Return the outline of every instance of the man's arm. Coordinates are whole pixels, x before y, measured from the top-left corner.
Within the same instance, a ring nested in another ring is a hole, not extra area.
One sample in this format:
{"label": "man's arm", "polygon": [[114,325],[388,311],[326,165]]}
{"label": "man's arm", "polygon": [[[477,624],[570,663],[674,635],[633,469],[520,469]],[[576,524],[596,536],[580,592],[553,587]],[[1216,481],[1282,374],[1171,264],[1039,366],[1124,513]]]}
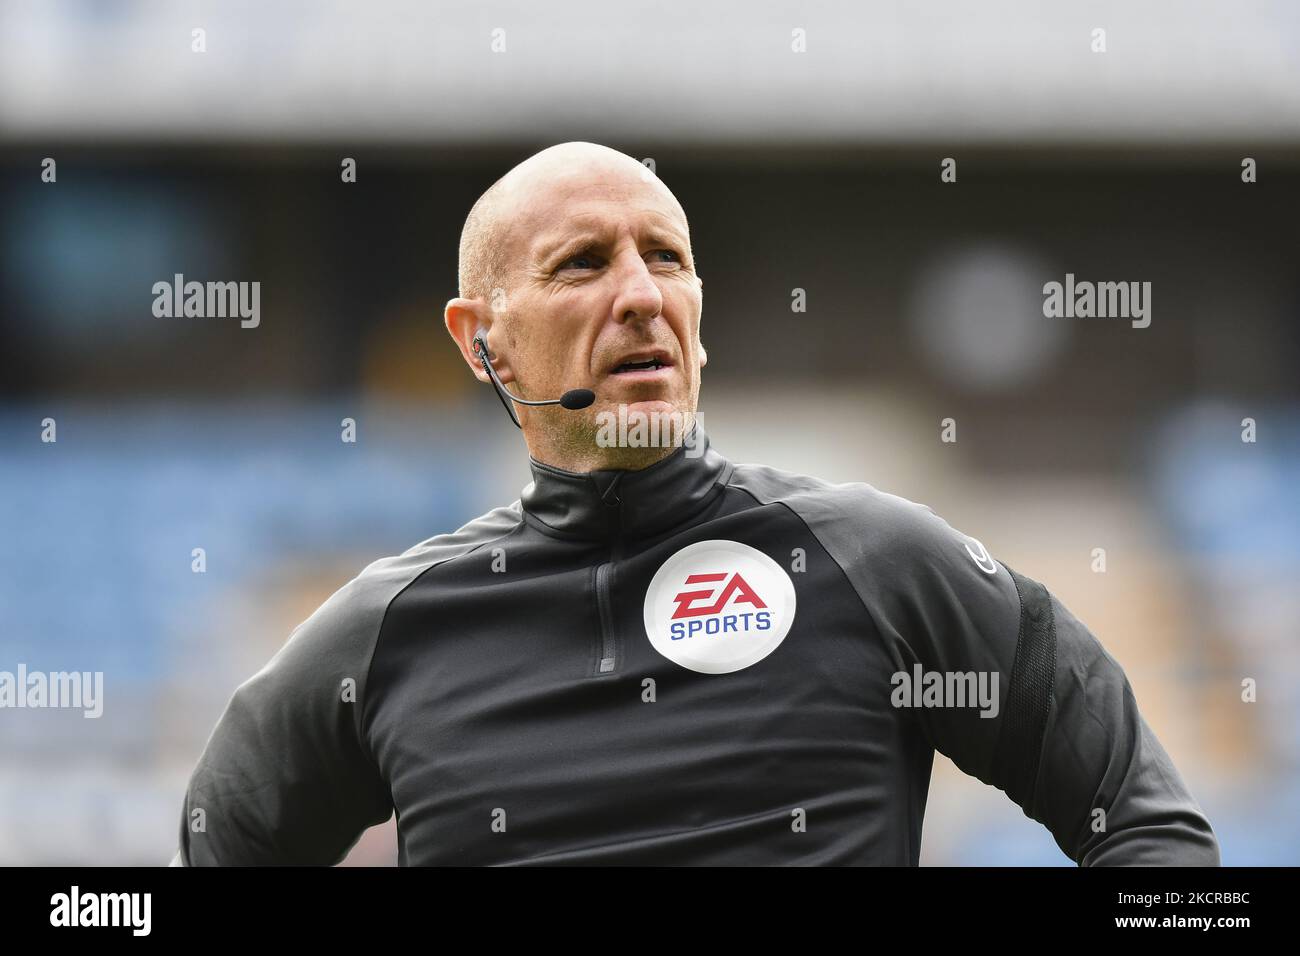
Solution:
{"label": "man's arm", "polygon": [[289,640],[263,669],[236,690],[209,739],[187,787],[175,865],[331,865],[342,859],[367,827],[386,821],[392,812],[389,790],[360,740],[359,711],[376,626],[368,614],[359,613],[356,581],[338,592],[292,633]]}
{"label": "man's arm", "polygon": [[955,531],[927,507],[859,483],[835,485],[758,466],[746,466],[738,482],[760,500],[780,500],[800,516],[849,579],[900,671],[912,673],[918,663],[927,672],[997,675],[997,716],[981,718],[979,707],[918,708],[914,712],[929,743],[967,773],[1006,792],[1032,818],[1046,825],[1063,851],[1080,865],[1219,865],[1219,846],[1207,819],[1141,715],[1123,670],[1082,623],[1042,586],[994,561],[977,541]]}
{"label": "man's arm", "polygon": [[1046,825],[1063,851],[1080,865],[1220,865],[1219,847],[1209,823],[1165,751],[1141,715],[1129,683],[1119,664],[1077,618],[1040,584],[993,560],[977,540],[958,533],[926,507],[908,503],[896,532],[906,553],[893,595],[882,595],[881,626],[896,639],[906,666],[918,661],[927,670],[998,675],[998,716],[981,717],[977,708],[920,709],[917,713],[933,746],[966,772],[1005,791],[1032,818]]}
{"label": "man's arm", "polygon": [[[1141,715],[1130,684],[1120,666],[1080,621],[1042,586],[1007,569],[1021,593],[1022,606],[1055,629],[1057,661],[1050,708],[1042,739],[1037,780],[1032,782],[1019,766],[1018,748],[1008,747],[1000,773],[1007,779],[1022,775],[1020,805],[1051,829],[1062,849],[1081,865],[1220,865],[1219,846],[1208,821],[1162,746]],[[1092,824],[1104,820],[1104,829],[1098,830]],[[1104,810],[1104,818],[1097,817],[1096,808]]]}
{"label": "man's arm", "polygon": [[386,821],[393,814],[392,794],[367,745],[361,713],[367,699],[369,666],[391,601],[430,569],[508,536],[523,523],[519,500],[471,520],[453,533],[435,535],[399,555],[375,561],[333,595],[297,629],[269,665],[237,690],[208,742],[187,790],[178,857],[180,864],[332,864],[341,860],[366,828]]}

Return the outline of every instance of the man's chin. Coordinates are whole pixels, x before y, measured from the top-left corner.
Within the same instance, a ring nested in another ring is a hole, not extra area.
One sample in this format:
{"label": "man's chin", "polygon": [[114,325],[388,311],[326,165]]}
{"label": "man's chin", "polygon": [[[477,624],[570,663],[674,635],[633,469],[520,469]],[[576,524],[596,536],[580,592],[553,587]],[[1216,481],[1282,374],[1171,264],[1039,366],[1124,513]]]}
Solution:
{"label": "man's chin", "polygon": [[661,399],[651,399],[642,401],[619,403],[604,403],[595,411],[596,441],[603,448],[645,449],[650,448],[674,448],[680,446],[694,421],[693,414],[677,402]]}
{"label": "man's chin", "polygon": [[633,401],[608,401],[599,403],[596,407],[594,417],[598,425],[605,420],[625,420],[630,422],[634,420],[666,420],[674,418],[690,420],[685,403],[669,398],[656,398]]}
{"label": "man's chin", "polygon": [[[669,416],[675,413],[680,414],[677,403],[662,399],[654,399],[641,401],[622,403],[627,410],[628,416],[661,417]],[[615,404],[615,413],[619,407]]]}

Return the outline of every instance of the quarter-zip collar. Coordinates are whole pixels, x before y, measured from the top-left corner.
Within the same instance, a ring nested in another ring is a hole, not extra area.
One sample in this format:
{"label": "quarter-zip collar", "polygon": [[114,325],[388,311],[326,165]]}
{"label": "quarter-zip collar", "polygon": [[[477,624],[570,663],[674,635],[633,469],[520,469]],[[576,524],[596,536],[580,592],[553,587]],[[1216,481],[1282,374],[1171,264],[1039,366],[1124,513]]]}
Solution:
{"label": "quarter-zip collar", "polygon": [[526,513],[549,528],[564,535],[592,539],[606,539],[617,536],[645,537],[670,529],[701,511],[728,481],[734,466],[713,448],[698,418],[683,444],[657,463],[641,470],[605,469],[581,473],[566,471],[529,458],[533,481],[521,493],[521,504]]}

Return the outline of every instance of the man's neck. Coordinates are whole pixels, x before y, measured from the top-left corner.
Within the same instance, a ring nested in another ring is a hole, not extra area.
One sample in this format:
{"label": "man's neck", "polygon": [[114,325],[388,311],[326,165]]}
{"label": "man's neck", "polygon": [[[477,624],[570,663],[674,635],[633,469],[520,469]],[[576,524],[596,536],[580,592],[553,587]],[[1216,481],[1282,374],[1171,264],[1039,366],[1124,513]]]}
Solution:
{"label": "man's neck", "polygon": [[672,446],[650,447],[600,447],[593,444],[580,449],[556,450],[535,448],[530,443],[529,452],[532,458],[549,466],[573,473],[585,473],[597,470],[619,469],[624,470],[640,470],[650,466],[668,456],[676,449]]}
{"label": "man's neck", "polygon": [[[597,441],[595,434],[579,431],[570,431],[533,434],[525,427],[524,435],[530,456],[535,460],[551,467],[574,473],[614,469],[635,471],[644,469],[671,455],[680,445],[681,435],[671,436],[666,434],[661,437],[661,444],[641,446],[612,444],[604,447]],[[691,430],[689,424],[683,431],[687,433]]]}

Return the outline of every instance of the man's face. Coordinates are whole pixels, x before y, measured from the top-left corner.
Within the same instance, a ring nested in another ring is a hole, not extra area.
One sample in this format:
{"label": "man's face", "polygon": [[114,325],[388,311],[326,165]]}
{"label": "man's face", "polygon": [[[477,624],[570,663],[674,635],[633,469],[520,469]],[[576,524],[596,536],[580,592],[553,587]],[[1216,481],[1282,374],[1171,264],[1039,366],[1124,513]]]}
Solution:
{"label": "man's face", "polygon": [[[686,220],[672,194],[648,171],[597,161],[519,187],[505,241],[506,285],[505,308],[494,313],[504,327],[494,330],[492,342],[504,331],[511,374],[521,398],[554,398],[572,388],[590,388],[597,400],[587,411],[518,408],[526,429],[534,416],[547,431],[560,430],[573,437],[593,434],[597,415],[627,404],[629,414],[677,413],[688,422],[697,407],[703,353],[699,341],[702,300],[701,283],[695,272]],[[621,364],[656,358],[662,366],[643,370],[622,369]]]}

